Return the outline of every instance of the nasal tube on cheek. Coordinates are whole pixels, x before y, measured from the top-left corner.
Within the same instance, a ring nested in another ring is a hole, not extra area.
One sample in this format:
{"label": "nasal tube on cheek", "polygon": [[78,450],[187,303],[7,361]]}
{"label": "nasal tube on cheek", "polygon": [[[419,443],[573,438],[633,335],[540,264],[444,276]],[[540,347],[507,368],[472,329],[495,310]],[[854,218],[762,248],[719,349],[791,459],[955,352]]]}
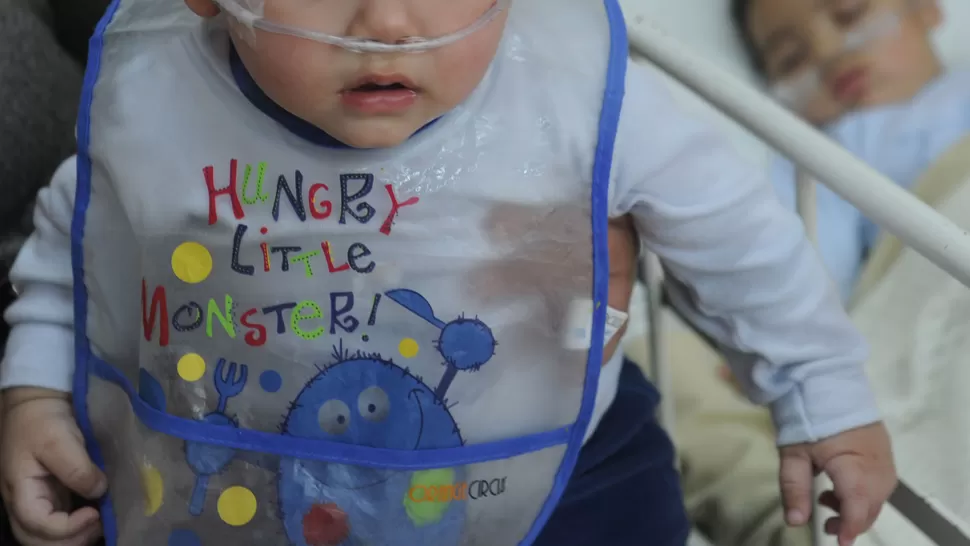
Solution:
{"label": "nasal tube on cheek", "polygon": [[860,51],[874,44],[898,34],[902,17],[897,12],[882,12],[861,23],[858,27],[846,33],[841,49],[828,59],[800,73],[792,79],[773,85],[770,90],[772,96],[780,103],[791,109],[797,110],[803,107],[818,91],[822,84],[824,74],[831,65],[845,55]]}

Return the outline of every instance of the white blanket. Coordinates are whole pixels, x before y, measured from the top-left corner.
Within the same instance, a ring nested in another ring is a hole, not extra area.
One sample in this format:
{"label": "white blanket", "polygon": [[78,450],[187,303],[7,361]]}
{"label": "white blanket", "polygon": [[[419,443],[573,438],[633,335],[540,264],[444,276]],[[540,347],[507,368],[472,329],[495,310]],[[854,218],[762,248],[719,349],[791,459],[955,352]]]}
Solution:
{"label": "white blanket", "polygon": [[[970,290],[911,249],[899,247],[897,242],[888,239],[877,250],[872,267],[879,270],[875,278],[868,278],[851,314],[872,344],[869,372],[894,442],[894,450],[901,477],[919,493],[928,497],[957,523],[967,527],[970,520],[970,412],[965,401],[970,391]],[[970,140],[955,148],[927,173],[916,190],[943,215],[970,231]],[[932,543],[911,533],[910,525],[891,509],[860,546],[919,546]]]}

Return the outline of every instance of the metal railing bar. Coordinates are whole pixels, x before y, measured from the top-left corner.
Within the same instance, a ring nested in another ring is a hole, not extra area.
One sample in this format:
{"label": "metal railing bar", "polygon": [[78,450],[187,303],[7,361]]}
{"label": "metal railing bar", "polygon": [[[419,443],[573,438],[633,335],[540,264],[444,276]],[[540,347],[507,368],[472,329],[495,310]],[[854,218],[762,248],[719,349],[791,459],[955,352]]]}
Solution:
{"label": "metal railing bar", "polygon": [[917,493],[907,484],[901,480],[890,499],[890,503],[908,520],[932,541],[941,546],[970,546],[970,538],[955,524],[937,510],[924,498]]}

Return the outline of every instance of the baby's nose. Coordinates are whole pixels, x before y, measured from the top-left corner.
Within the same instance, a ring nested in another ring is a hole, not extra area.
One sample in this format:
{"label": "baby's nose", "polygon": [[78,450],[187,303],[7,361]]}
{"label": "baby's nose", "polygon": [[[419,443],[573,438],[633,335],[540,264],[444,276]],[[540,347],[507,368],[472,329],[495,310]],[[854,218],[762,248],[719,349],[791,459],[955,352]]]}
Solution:
{"label": "baby's nose", "polygon": [[393,44],[404,43],[413,37],[420,35],[418,23],[414,19],[414,10],[409,8],[412,4],[424,2],[427,0],[362,0],[348,31],[348,37],[361,38],[387,44]]}
{"label": "baby's nose", "polygon": [[830,61],[844,53],[845,45],[845,33],[835,25],[829,19],[822,19],[813,26],[812,39],[812,46],[817,60],[824,63]]}

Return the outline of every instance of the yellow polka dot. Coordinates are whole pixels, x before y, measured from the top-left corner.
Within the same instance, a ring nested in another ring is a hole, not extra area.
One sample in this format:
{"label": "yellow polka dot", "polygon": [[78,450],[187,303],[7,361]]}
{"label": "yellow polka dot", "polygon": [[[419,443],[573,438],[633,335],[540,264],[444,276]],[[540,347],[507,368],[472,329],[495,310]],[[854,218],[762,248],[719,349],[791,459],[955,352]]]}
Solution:
{"label": "yellow polka dot", "polygon": [[172,268],[175,275],[184,282],[194,284],[202,282],[210,275],[213,265],[212,257],[207,248],[196,242],[187,242],[179,245],[172,254]]}
{"label": "yellow polka dot", "polygon": [[240,486],[234,486],[227,489],[220,495],[217,505],[217,510],[222,520],[229,525],[238,527],[245,525],[251,521],[255,515],[257,508],[257,503],[255,495],[249,490]]}
{"label": "yellow polka dot", "polygon": [[145,516],[152,516],[157,513],[163,503],[164,487],[162,477],[159,471],[148,463],[142,467],[142,475],[145,492]]}
{"label": "yellow polka dot", "polygon": [[193,353],[182,356],[178,361],[177,368],[179,376],[186,381],[191,382],[195,382],[202,378],[205,373],[206,365],[204,360],[200,355]]}
{"label": "yellow polka dot", "polygon": [[401,340],[398,348],[401,355],[406,358],[413,358],[417,356],[419,352],[419,346],[417,341],[411,338],[406,338]]}

